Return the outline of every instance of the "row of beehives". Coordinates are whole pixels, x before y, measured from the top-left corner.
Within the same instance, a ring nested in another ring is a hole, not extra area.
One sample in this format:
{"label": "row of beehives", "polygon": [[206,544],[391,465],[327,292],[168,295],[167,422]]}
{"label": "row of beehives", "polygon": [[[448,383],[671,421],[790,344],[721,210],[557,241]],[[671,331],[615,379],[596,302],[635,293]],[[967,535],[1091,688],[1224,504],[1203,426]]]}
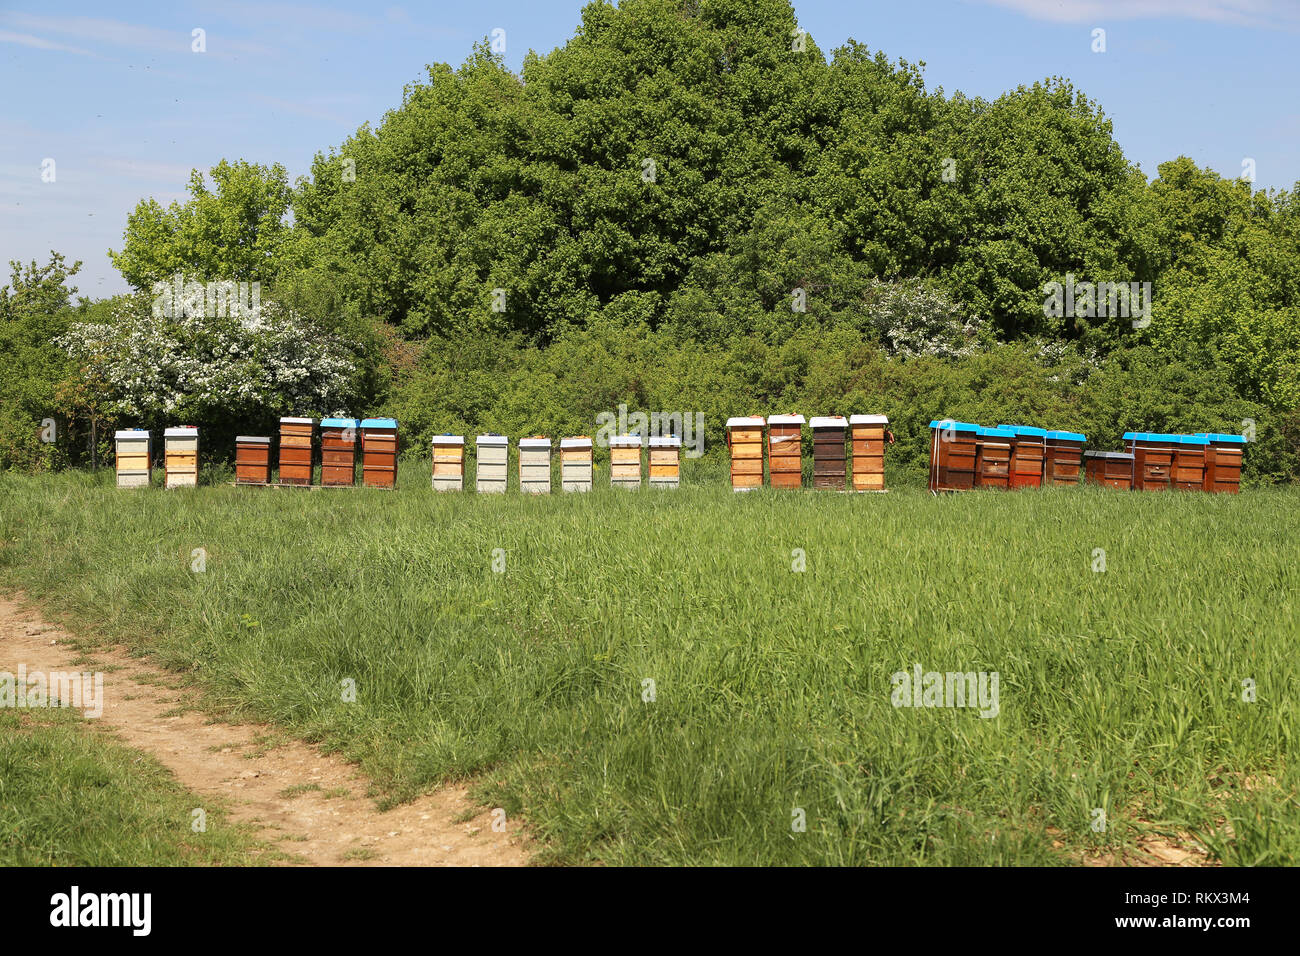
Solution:
{"label": "row of beehives", "polygon": [[[150,431],[137,429],[127,429],[115,431],[115,465],[117,485],[121,487],[147,487],[152,481],[152,439]],[[197,486],[199,437],[197,428],[190,426],[179,426],[164,429],[164,485],[168,488]]]}
{"label": "row of beehives", "polygon": [[[888,418],[883,415],[858,414],[850,416],[818,416],[807,421],[813,435],[813,488],[845,491],[849,486],[848,461],[852,463],[852,490],[884,492],[884,450]],[[729,418],[726,424],[732,489],[738,491],[761,487],[764,482],[764,447],[766,443],[769,484],[775,488],[799,488],[803,483],[802,435],[805,418],[797,413],[767,417],[755,416]],[[846,447],[851,447],[851,457],[846,454]]]}
{"label": "row of beehives", "polygon": [[981,426],[973,423],[944,420],[931,422],[930,489],[937,492],[987,488],[1015,488],[1079,484],[1084,476],[1091,483],[1126,489],[1156,490],[1170,488],[1236,493],[1240,480],[1243,436],[1215,434],[1183,435],[1128,432],[1123,437],[1129,444],[1129,452],[1084,451],[1085,434],[1016,425]]}

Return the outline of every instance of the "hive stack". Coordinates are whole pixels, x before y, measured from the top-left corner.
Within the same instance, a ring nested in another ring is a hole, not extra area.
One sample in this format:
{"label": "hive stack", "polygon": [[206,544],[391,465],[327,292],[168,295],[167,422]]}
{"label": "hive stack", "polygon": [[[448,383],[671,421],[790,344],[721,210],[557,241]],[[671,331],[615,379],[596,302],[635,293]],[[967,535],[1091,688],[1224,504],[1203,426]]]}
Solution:
{"label": "hive stack", "polygon": [[771,415],[768,419],[768,459],[770,483],[773,488],[800,488],[802,484],[802,428],[806,419],[800,414]]}
{"label": "hive stack", "polygon": [[311,485],[313,477],[313,444],[315,428],[315,420],[311,418],[295,417],[281,417],[280,422],[279,483],[283,485]]}
{"label": "hive stack", "polygon": [[1030,426],[999,424],[998,429],[1010,430],[1013,434],[1008,486],[1014,489],[1029,487],[1038,487],[1042,485],[1045,467],[1047,430]]}
{"label": "hive stack", "polygon": [[520,490],[525,493],[538,494],[549,494],[551,490],[551,440],[541,435],[519,440],[519,472]]}
{"label": "hive stack", "polygon": [[179,487],[197,487],[199,435],[196,427],[182,426],[164,429],[164,487],[169,489]]}
{"label": "hive stack", "polygon": [[761,487],[763,483],[763,433],[766,419],[758,416],[728,418],[726,425],[728,446],[730,452],[731,484],[734,491],[745,491]]}
{"label": "hive stack", "polygon": [[993,428],[980,427],[976,433],[976,485],[981,488],[995,488],[1006,489],[1010,488],[1013,443],[1017,440],[1016,432],[1010,428],[1001,427]]}
{"label": "hive stack", "polygon": [[1205,437],[1190,435],[1177,435],[1173,444],[1173,460],[1171,473],[1172,485],[1176,490],[1189,490],[1198,491],[1203,489],[1206,463],[1206,455],[1209,443]]}
{"label": "hive stack", "polygon": [[566,492],[584,492],[592,490],[593,476],[593,446],[592,439],[586,435],[561,439],[561,468],[562,490]]}
{"label": "hive stack", "polygon": [[1198,436],[1206,439],[1205,455],[1204,490],[1219,493],[1239,493],[1239,488],[1243,454],[1246,438],[1241,435],[1209,433]]}
{"label": "hive stack", "polygon": [[847,490],[846,458],[846,440],[848,420],[841,416],[819,416],[810,419],[809,424],[813,434],[813,489]]}
{"label": "hive stack", "polygon": [[356,447],[359,435],[360,422],[356,419],[334,417],[321,420],[321,485],[331,487],[355,486]]}
{"label": "hive stack", "polygon": [[1174,453],[1173,448],[1175,436],[1163,433],[1144,433],[1126,432],[1122,438],[1129,442],[1134,461],[1133,485],[1135,489],[1145,491],[1164,490],[1170,487]]}
{"label": "hive stack", "polygon": [[1046,432],[1044,485],[1076,485],[1080,484],[1083,455],[1086,438],[1084,434],[1058,430]]}
{"label": "hive stack", "polygon": [[369,418],[361,421],[362,459],[363,486],[391,489],[395,488],[399,447],[398,422],[391,418]]}
{"label": "hive stack", "polygon": [[1102,485],[1121,490],[1131,490],[1133,482],[1134,455],[1126,453],[1099,451],[1086,451],[1085,456],[1085,469],[1087,483]]}
{"label": "hive stack", "polygon": [[680,485],[680,454],[682,439],[675,435],[650,437],[649,442],[649,482],[651,487],[676,489]]}
{"label": "hive stack", "polygon": [[931,421],[930,491],[942,491],[968,490],[974,487],[978,424],[945,420]]}
{"label": "hive stack", "polygon": [[611,486],[633,489],[640,489],[642,482],[642,460],[641,451],[643,440],[639,435],[620,435],[609,438],[610,458],[610,476]]}
{"label": "hive stack", "polygon": [[464,457],[464,436],[444,434],[432,437],[432,489],[439,491],[463,491]]}
{"label": "hive stack", "polygon": [[476,437],[476,490],[480,493],[504,493],[507,488],[508,466],[508,440],[505,435],[493,434],[483,434]]}
{"label": "hive stack", "polygon": [[885,491],[884,458],[885,434],[888,416],[875,414],[856,414],[850,416],[849,423],[852,446],[852,487],[854,492],[881,492]]}
{"label": "hive stack", "polygon": [[124,429],[115,432],[115,467],[117,487],[147,487],[151,482],[151,439],[149,431],[137,429]]}
{"label": "hive stack", "polygon": [[271,467],[270,458],[270,436],[236,436],[236,484],[247,484],[264,485],[269,484]]}

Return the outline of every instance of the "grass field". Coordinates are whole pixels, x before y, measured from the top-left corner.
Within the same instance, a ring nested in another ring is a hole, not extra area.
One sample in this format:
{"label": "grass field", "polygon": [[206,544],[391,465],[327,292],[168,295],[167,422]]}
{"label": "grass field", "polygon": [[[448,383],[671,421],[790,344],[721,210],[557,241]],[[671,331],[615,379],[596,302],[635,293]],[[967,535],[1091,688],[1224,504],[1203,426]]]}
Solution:
{"label": "grass field", "polygon": [[[272,721],[358,761],[393,802],[447,778],[477,777],[479,798],[529,822],[547,862],[633,864],[1051,864],[1131,850],[1156,833],[1230,864],[1292,864],[1300,851],[1299,775],[1287,757],[1297,744],[1300,612],[1300,489],[1227,495],[1121,493],[1091,488],[933,497],[919,488],[878,495],[764,491],[733,496],[719,472],[673,492],[482,496],[430,492],[425,464],[405,465],[397,492],[236,489],[116,491],[109,474],[0,479],[0,565],[5,583],[42,599],[48,612],[88,634],[115,638],[190,676],[214,709]],[[967,708],[893,707],[891,674],[922,670],[999,674],[998,716]]]}

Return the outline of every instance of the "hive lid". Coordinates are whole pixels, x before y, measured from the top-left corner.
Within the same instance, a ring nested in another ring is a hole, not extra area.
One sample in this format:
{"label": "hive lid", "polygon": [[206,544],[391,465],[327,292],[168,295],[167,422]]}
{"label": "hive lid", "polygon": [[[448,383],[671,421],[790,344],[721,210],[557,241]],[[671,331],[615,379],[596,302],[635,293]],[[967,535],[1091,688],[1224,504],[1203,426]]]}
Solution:
{"label": "hive lid", "polygon": [[805,417],[799,414],[770,415],[767,420],[768,424],[785,425],[803,425],[805,422]]}
{"label": "hive lid", "polygon": [[1094,451],[1090,450],[1084,452],[1084,457],[1096,458],[1126,460],[1134,460],[1134,455],[1130,453],[1105,451]]}
{"label": "hive lid", "polygon": [[1008,438],[1016,437],[1016,433],[1013,429],[1000,426],[996,427],[976,427],[976,434],[983,437]]}
{"label": "hive lid", "polygon": [[1065,441],[1077,441],[1082,442],[1087,440],[1085,434],[1066,431],[1048,431],[1045,436],[1049,439]]}
{"label": "hive lid", "polygon": [[682,443],[681,437],[674,435],[668,435],[666,436],[652,436],[649,440],[650,447],[681,447]]}
{"label": "hive lid", "polygon": [[508,444],[508,440],[507,436],[491,433],[476,436],[476,445],[483,446],[500,447]]}
{"label": "hive lid", "polygon": [[882,414],[856,414],[850,416],[849,421],[850,425],[863,424],[888,424],[889,420],[887,416]]}
{"label": "hive lid", "polygon": [[236,443],[265,443],[269,444],[271,438],[262,436],[236,436]]}
{"label": "hive lid", "polygon": [[193,426],[177,426],[164,429],[164,437],[197,437],[198,433],[198,428]]}
{"label": "hive lid", "polygon": [[[329,417],[321,420],[319,425],[323,428],[357,428],[360,424],[359,420],[352,418]],[[281,419],[281,421],[288,421],[288,419]]]}
{"label": "hive lid", "polygon": [[571,448],[592,448],[592,438],[585,436],[574,436],[576,437],[565,438],[561,440],[560,446],[562,449]]}
{"label": "hive lid", "polygon": [[522,449],[526,448],[533,449],[539,449],[543,448],[548,449],[551,447],[551,439],[541,436],[534,436],[534,437],[519,439],[518,446]]}
{"label": "hive lid", "polygon": [[1205,446],[1209,444],[1209,439],[1203,435],[1178,435],[1174,436],[1176,443],[1187,445]]}
{"label": "hive lid", "polygon": [[441,435],[433,436],[431,443],[433,445],[464,445],[464,436],[445,434]]}
{"label": "hive lid", "polygon": [[117,430],[114,435],[115,439],[132,439],[149,438],[151,432],[141,429],[125,429],[121,430]]}
{"label": "hive lid", "polygon": [[1246,444],[1247,440],[1243,435],[1215,433],[1205,433],[1200,436],[1207,439],[1210,443]]}
{"label": "hive lid", "polygon": [[974,433],[978,433],[982,426],[972,423],[960,422],[949,419],[931,421],[929,425],[930,429],[939,429]]}
{"label": "hive lid", "polygon": [[301,424],[315,424],[315,419],[308,417],[280,417],[280,423]]}
{"label": "hive lid", "polygon": [[619,435],[610,437],[609,442],[609,447],[641,447],[644,443],[643,437],[636,435]]}
{"label": "hive lid", "polygon": [[363,429],[369,428],[380,429],[391,429],[396,430],[398,426],[397,420],[390,418],[368,418],[361,421],[360,426]]}
{"label": "hive lid", "polygon": [[1045,437],[1048,433],[1046,429],[1031,426],[1027,426],[1006,424],[1000,424],[996,427],[1000,429],[1009,429],[1015,436],[1036,437]]}
{"label": "hive lid", "polygon": [[1166,433],[1146,433],[1126,432],[1123,437],[1126,440],[1167,443],[1172,443],[1178,436]]}
{"label": "hive lid", "polygon": [[810,427],[814,429],[820,428],[843,427],[847,425],[847,420],[842,416],[814,416],[809,421]]}
{"label": "hive lid", "polygon": [[760,416],[742,416],[729,418],[726,423],[726,428],[741,427],[763,427],[766,423],[764,418]]}

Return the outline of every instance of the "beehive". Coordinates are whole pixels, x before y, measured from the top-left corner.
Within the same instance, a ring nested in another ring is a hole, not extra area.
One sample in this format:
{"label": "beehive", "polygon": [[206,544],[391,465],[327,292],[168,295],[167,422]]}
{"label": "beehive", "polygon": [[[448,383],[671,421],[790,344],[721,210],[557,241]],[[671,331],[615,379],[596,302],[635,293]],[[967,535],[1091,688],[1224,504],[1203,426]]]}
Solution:
{"label": "beehive", "polygon": [[1172,486],[1178,490],[1191,490],[1198,491],[1203,489],[1207,454],[1209,443],[1205,437],[1190,435],[1177,435],[1173,446],[1174,456],[1172,471]]}
{"label": "beehive", "polygon": [[369,418],[361,421],[362,461],[363,484],[368,487],[395,488],[399,447],[398,422],[391,418]]}
{"label": "beehive", "polygon": [[549,494],[551,490],[551,440],[541,435],[519,440],[519,483],[521,492],[535,494]]}
{"label": "beehive", "polygon": [[236,436],[236,484],[251,484],[264,485],[270,483],[271,461],[270,449],[271,439],[266,436]]}
{"label": "beehive", "polygon": [[642,437],[637,435],[620,435],[609,438],[610,458],[610,476],[611,486],[635,489],[640,489],[642,482]]}
{"label": "beehive", "polygon": [[1131,490],[1133,483],[1134,456],[1128,453],[1097,451],[1084,452],[1086,479],[1088,483],[1101,485],[1122,490]]}
{"label": "beehive", "polygon": [[356,446],[358,442],[360,422],[356,418],[323,418],[320,423],[321,435],[321,486],[339,487],[355,485]]}
{"label": "beehive", "polygon": [[164,488],[197,487],[199,436],[197,427],[182,426],[164,429]]}
{"label": "beehive", "polygon": [[147,487],[151,482],[151,439],[149,431],[137,429],[124,429],[115,432],[115,467],[117,487]]}
{"label": "beehive", "polygon": [[1081,478],[1083,452],[1087,437],[1080,433],[1056,430],[1046,432],[1045,465],[1043,483],[1047,485],[1079,485]]}
{"label": "beehive", "polygon": [[649,439],[649,482],[651,487],[674,489],[680,486],[680,455],[682,440],[680,436],[669,435],[665,436],[654,436]]}
{"label": "beehive", "polygon": [[856,492],[883,491],[885,486],[884,465],[884,451],[888,416],[876,414],[856,414],[849,417],[850,436],[852,444],[852,489]]}
{"label": "beehive", "polygon": [[1199,436],[1207,440],[1205,455],[1204,490],[1219,493],[1239,493],[1239,488],[1243,454],[1246,438],[1240,435],[1210,433]]}
{"label": "beehive", "polygon": [[504,493],[507,488],[508,466],[508,440],[505,435],[493,434],[483,434],[476,437],[476,490],[480,493]]}
{"label": "beehive", "polygon": [[586,435],[562,439],[560,444],[561,452],[561,486],[563,491],[585,492],[592,490],[593,470],[593,448],[592,439]]}
{"label": "beehive", "polygon": [[1009,489],[1012,463],[1013,444],[1017,436],[1013,429],[1000,427],[994,428],[980,427],[976,433],[976,486],[982,488]]}
{"label": "beehive", "polygon": [[930,421],[931,437],[930,476],[929,488],[932,492],[943,491],[968,490],[974,488],[978,425],[946,419]]}
{"label": "beehive", "polygon": [[815,416],[808,421],[813,434],[813,488],[846,491],[847,483],[846,458],[846,441],[848,422],[843,416]]}
{"label": "beehive", "polygon": [[765,419],[758,416],[728,418],[726,423],[727,439],[730,455],[730,472],[733,491],[745,491],[763,486],[763,446]]}
{"label": "beehive", "polygon": [[1148,491],[1169,489],[1173,463],[1173,436],[1162,433],[1144,433],[1126,432],[1122,437],[1129,442],[1134,459],[1133,489]]}
{"label": "beehive", "polygon": [[802,414],[785,414],[768,417],[768,464],[771,487],[776,488],[800,488],[802,484],[802,428],[806,420]]}
{"label": "beehive", "polygon": [[1011,489],[1042,486],[1045,469],[1046,443],[1047,430],[1030,426],[999,424],[998,429],[1010,430],[1013,434],[1011,442],[1011,456],[1008,485]]}
{"label": "beehive", "polygon": [[315,429],[315,420],[311,418],[295,417],[281,417],[280,423],[279,466],[279,483],[286,485],[311,485],[313,478],[313,444]]}
{"label": "beehive", "polygon": [[464,459],[464,436],[444,434],[432,437],[432,489],[440,491],[463,491]]}

